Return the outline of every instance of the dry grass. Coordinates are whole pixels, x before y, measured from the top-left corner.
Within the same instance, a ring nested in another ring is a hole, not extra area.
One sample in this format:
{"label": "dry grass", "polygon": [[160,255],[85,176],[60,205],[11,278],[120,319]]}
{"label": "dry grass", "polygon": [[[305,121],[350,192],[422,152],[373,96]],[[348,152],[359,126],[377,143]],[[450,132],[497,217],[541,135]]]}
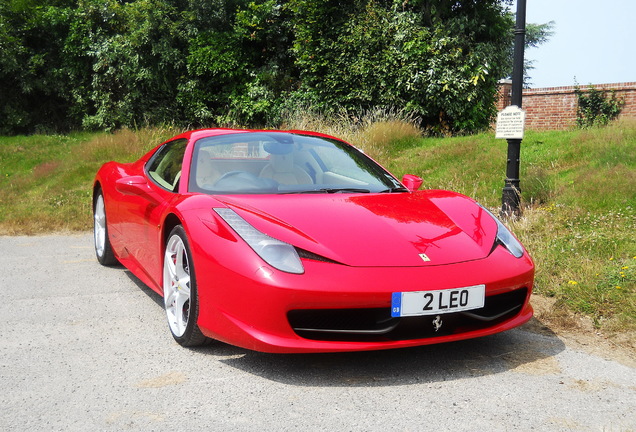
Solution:
{"label": "dry grass", "polygon": [[129,161],[139,157],[159,143],[172,136],[181,132],[181,130],[174,128],[146,128],[134,131],[130,129],[122,129],[110,134],[100,134],[81,146],[78,152],[78,156],[81,160],[91,162],[103,163],[110,160]]}
{"label": "dry grass", "polygon": [[91,226],[91,207],[92,181],[101,164],[110,160],[134,161],[149,149],[180,131],[170,128],[133,130],[124,129],[111,134],[103,133],[62,137],[52,136],[37,136],[4,138],[5,145],[0,146],[0,156],[2,161],[0,183],[0,234],[32,234],[56,231],[70,231],[85,230]]}
{"label": "dry grass", "polygon": [[386,160],[394,147],[402,142],[420,139],[422,132],[418,125],[418,120],[403,112],[391,110],[375,110],[362,113],[356,116],[341,116],[337,118],[328,118],[318,113],[308,111],[301,114],[295,113],[288,116],[282,124],[281,129],[295,129],[322,132],[342,139],[354,145],[376,160]]}

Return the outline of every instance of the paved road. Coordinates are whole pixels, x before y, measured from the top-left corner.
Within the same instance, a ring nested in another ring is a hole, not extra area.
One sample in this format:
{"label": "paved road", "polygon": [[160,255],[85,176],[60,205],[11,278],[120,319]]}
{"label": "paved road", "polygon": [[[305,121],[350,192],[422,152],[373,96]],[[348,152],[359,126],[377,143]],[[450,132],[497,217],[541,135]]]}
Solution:
{"label": "paved road", "polygon": [[0,286],[4,305],[0,309],[0,431],[103,431],[234,430],[434,431],[587,430],[623,431],[636,429],[636,368],[571,349],[550,331],[539,333],[524,328],[473,341],[385,352],[311,355],[276,355],[251,352],[219,343],[202,349],[183,349],[170,336],[159,297],[122,268],[102,268],[94,258],[90,234],[74,236],[0,237]]}

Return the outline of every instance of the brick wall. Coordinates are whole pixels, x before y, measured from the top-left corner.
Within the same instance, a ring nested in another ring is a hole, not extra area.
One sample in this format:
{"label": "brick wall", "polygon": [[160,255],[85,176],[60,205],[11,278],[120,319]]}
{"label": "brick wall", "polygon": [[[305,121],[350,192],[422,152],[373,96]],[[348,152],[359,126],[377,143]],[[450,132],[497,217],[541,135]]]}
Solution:
{"label": "brick wall", "polygon": [[[526,112],[526,129],[545,130],[559,130],[571,128],[576,125],[577,98],[574,86],[559,87],[528,89],[523,90],[523,107]],[[604,84],[593,85],[598,90],[614,90],[617,97],[625,101],[619,118],[636,118],[636,82],[628,82],[624,83]],[[501,110],[510,104],[511,83],[507,82],[502,82],[499,88],[499,97],[496,109]],[[582,85],[580,90],[585,91],[590,86]]]}

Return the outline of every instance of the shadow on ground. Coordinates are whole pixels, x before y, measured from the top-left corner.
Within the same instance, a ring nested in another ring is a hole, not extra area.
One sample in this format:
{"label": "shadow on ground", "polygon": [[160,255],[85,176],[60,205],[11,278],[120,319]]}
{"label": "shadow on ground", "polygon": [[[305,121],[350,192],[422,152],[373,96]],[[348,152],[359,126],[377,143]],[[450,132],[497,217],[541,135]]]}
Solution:
{"label": "shadow on ground", "polygon": [[[411,348],[382,351],[311,354],[270,354],[251,351],[219,342],[215,342],[208,346],[192,349],[194,353],[210,356],[230,367],[273,381],[296,386],[394,386],[437,382],[489,375],[515,370],[521,373],[542,374],[558,372],[558,365],[554,357],[566,348],[564,343],[549,329],[534,318],[521,328],[494,335],[470,340]],[[163,310],[162,298],[125,269],[126,275]]]}

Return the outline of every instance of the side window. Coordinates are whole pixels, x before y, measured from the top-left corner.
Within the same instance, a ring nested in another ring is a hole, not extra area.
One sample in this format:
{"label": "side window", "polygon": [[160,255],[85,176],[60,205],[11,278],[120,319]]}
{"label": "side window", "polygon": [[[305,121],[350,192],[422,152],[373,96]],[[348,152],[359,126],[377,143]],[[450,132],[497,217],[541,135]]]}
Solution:
{"label": "side window", "polygon": [[169,142],[162,146],[152,157],[146,165],[147,172],[150,178],[162,187],[172,192],[177,190],[180,178],[183,159],[187,143],[187,139],[182,139]]}

